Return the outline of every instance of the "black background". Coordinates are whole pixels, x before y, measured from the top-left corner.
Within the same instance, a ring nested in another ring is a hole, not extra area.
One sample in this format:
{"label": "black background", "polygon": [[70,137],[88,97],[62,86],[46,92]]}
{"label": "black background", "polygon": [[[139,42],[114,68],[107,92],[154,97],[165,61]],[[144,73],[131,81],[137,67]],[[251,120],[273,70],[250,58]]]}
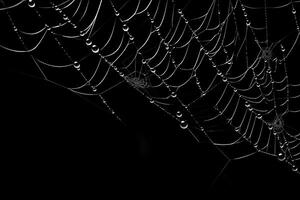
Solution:
{"label": "black background", "polygon": [[[297,188],[295,181],[300,179],[289,168],[275,159],[262,155],[258,155],[238,161],[232,161],[213,185],[213,181],[226,162],[213,146],[196,143],[193,138],[166,115],[153,106],[149,106],[147,102],[134,91],[130,94],[118,93],[115,97],[122,105],[125,110],[117,110],[126,125],[119,122],[107,112],[89,103],[89,99],[81,97],[38,78],[14,70],[14,66],[33,67],[32,63],[11,60],[15,57],[4,56],[7,62],[2,62],[2,66],[7,67],[2,74],[4,82],[1,99],[2,129],[1,139],[2,147],[2,163],[5,167],[4,173],[8,176],[8,185],[12,184],[13,187],[51,190],[89,191],[93,192],[106,191],[110,189],[115,192],[124,190],[132,194],[143,190],[152,194],[157,191],[168,191],[172,194],[179,192],[187,192],[200,195],[204,192],[213,192],[231,194],[243,192],[271,192],[277,189],[281,191],[293,191],[293,187]],[[128,94],[129,100],[124,99]]]}

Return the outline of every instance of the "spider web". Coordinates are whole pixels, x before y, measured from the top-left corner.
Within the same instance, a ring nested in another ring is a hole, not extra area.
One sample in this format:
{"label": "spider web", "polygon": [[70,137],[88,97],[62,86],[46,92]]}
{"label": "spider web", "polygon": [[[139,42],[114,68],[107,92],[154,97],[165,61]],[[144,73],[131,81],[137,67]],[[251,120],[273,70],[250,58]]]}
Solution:
{"label": "spider web", "polygon": [[[175,0],[161,1],[98,1],[80,0],[50,1],[17,0],[13,1],[0,1],[2,5],[0,9],[1,23],[5,24],[6,29],[2,32],[0,47],[11,52],[28,55],[45,80],[60,86],[77,94],[91,97],[117,119],[123,123],[121,115],[114,107],[108,93],[112,93],[117,88],[124,85],[136,91],[153,106],[164,112],[177,122],[182,129],[190,134],[198,143],[207,143],[212,144],[226,161],[212,182],[217,181],[230,162],[259,153],[274,157],[286,164],[295,172],[299,174],[300,150],[300,137],[299,128],[292,121],[300,111],[300,86],[293,60],[299,44],[299,1],[287,0],[277,1],[248,1],[236,0],[203,2],[200,10],[195,8],[192,1],[184,4]],[[278,20],[283,15],[286,20]],[[26,13],[25,17],[19,13]]]}

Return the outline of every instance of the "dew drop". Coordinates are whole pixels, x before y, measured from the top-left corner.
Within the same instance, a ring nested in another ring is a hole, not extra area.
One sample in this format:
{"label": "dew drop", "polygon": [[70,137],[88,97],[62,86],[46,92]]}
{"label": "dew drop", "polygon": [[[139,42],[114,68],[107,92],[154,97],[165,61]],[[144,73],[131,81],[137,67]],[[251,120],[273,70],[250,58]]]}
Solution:
{"label": "dew drop", "polygon": [[180,121],[180,128],[183,129],[187,129],[188,128],[188,124],[185,120],[181,120],[183,121]]}
{"label": "dew drop", "polygon": [[92,52],[96,54],[97,53],[99,53],[99,47],[96,45],[92,45],[92,49],[91,47]]}
{"label": "dew drop", "polygon": [[176,92],[172,92],[171,95],[172,98],[176,98],[177,96]]}
{"label": "dew drop", "polygon": [[248,26],[252,25],[251,24],[251,23],[248,19],[246,22],[247,27]]}
{"label": "dew drop", "polygon": [[68,21],[70,19],[67,17],[68,16],[64,14],[63,16],[63,20]]}
{"label": "dew drop", "polygon": [[127,24],[123,24],[123,28],[122,26],[123,31],[128,32],[129,30],[129,26],[128,28]]}
{"label": "dew drop", "polygon": [[119,17],[118,16],[121,14],[117,11],[115,11],[115,16]]}
{"label": "dew drop", "polygon": [[272,124],[268,124],[268,129],[271,131],[273,128]]}
{"label": "dew drop", "polygon": [[73,65],[75,69],[78,69],[76,70],[80,69],[80,63],[79,63],[76,61],[74,61]]}
{"label": "dew drop", "polygon": [[260,114],[258,114],[257,117],[258,119],[262,119],[262,115]]}
{"label": "dew drop", "polygon": [[153,68],[152,68],[149,70],[153,73],[155,73],[157,71]]}
{"label": "dew drop", "polygon": [[152,99],[151,98],[149,102],[152,104],[154,103],[154,100]]}
{"label": "dew drop", "polygon": [[80,35],[82,38],[85,34],[85,32],[84,31],[80,31]]}
{"label": "dew drop", "polygon": [[284,52],[285,52],[285,49],[283,45],[281,43],[281,51]]}
{"label": "dew drop", "polygon": [[86,40],[86,44],[87,46],[91,46],[92,45],[92,41],[88,38]]}
{"label": "dew drop", "polygon": [[142,64],[146,64],[147,62],[147,60],[146,59],[142,59]]}
{"label": "dew drop", "polygon": [[182,15],[180,14],[182,14],[182,10],[180,9],[178,9],[178,14]]}
{"label": "dew drop", "polygon": [[253,111],[253,108],[251,107],[250,106],[248,110],[250,111]]}
{"label": "dew drop", "polygon": [[285,156],[284,153],[280,152],[279,152],[277,157],[278,157],[279,162],[280,161],[284,161],[285,160]]}
{"label": "dew drop", "polygon": [[296,9],[294,7],[292,10],[293,15],[294,14],[296,14]]}
{"label": "dew drop", "polygon": [[292,170],[293,172],[297,172],[298,170],[297,166],[294,164],[292,166]]}
{"label": "dew drop", "polygon": [[93,92],[97,92],[97,88],[93,86],[92,88]]}
{"label": "dew drop", "polygon": [[178,112],[177,110],[176,115],[178,118],[182,117],[182,114],[179,110]]}
{"label": "dew drop", "polygon": [[223,82],[227,82],[227,78],[224,76],[222,79]]}
{"label": "dew drop", "polygon": [[240,131],[240,127],[235,127],[235,132],[239,132]]}
{"label": "dew drop", "polygon": [[35,2],[33,0],[29,0],[28,2],[28,6],[31,8],[34,8],[35,6]]}

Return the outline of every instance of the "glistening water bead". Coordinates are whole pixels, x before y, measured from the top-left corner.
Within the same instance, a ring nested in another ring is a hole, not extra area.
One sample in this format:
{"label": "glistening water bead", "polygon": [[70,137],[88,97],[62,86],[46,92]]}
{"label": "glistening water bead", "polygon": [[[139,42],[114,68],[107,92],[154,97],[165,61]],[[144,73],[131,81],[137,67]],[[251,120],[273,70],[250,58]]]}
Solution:
{"label": "glistening water bead", "polygon": [[92,45],[92,49],[91,47],[92,52],[96,54],[97,53],[99,53],[99,47],[96,45]]}
{"label": "glistening water bead", "polygon": [[279,152],[277,157],[279,161],[284,161],[285,159],[285,154],[283,152]]}
{"label": "glistening water bead", "polygon": [[35,6],[35,2],[32,0],[28,0],[28,5],[30,8],[34,8]]}
{"label": "glistening water bead", "polygon": [[182,117],[182,113],[179,111],[177,111],[176,114],[177,117],[180,118]]}
{"label": "glistening water bead", "polygon": [[240,130],[240,128],[239,127],[235,127],[235,132],[239,132]]}
{"label": "glistening water bead", "polygon": [[92,41],[88,38],[86,40],[86,44],[87,46],[91,46],[92,45]]}
{"label": "glistening water bead", "polygon": [[123,28],[122,26],[123,31],[128,32],[129,30],[129,26],[128,28],[127,24],[123,24]]}
{"label": "glistening water bead", "polygon": [[188,124],[185,120],[181,120],[180,123],[180,128],[183,129],[187,129],[188,128]]}
{"label": "glistening water bead", "polygon": [[80,68],[80,64],[76,61],[74,61],[73,66],[75,69],[79,70]]}

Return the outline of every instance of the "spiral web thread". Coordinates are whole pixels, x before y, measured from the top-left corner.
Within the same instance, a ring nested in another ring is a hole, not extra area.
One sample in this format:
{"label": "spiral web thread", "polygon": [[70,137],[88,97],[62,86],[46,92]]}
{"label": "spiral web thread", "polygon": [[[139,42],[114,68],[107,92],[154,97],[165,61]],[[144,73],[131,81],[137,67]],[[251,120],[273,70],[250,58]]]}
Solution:
{"label": "spiral web thread", "polygon": [[[288,60],[299,45],[299,16],[297,12],[300,6],[300,1],[286,0],[276,3],[265,0],[252,6],[251,1],[233,0],[224,1],[214,0],[198,11],[196,16],[190,16],[188,6],[180,8],[175,0],[159,1],[152,0],[126,1],[121,4],[116,1],[92,1],[88,0],[42,1],[25,0],[5,1],[1,0],[0,12],[2,21],[6,21],[6,33],[11,35],[0,42],[0,47],[11,52],[29,55],[45,80],[53,83],[78,94],[98,98],[111,114],[122,121],[110,105],[109,100],[105,98],[105,94],[122,84],[125,84],[138,92],[156,107],[162,110],[177,121],[182,129],[188,132],[199,142],[203,142],[203,136],[228,160],[220,172],[221,173],[231,161],[241,159],[257,153],[261,153],[276,157],[289,165],[293,171],[299,174],[300,150],[300,133],[289,125],[285,119],[300,112],[300,83],[291,78],[293,66],[289,65]],[[271,23],[270,15],[284,13],[289,20],[283,33],[273,36],[271,30],[275,25]],[[55,51],[51,54],[46,50],[50,45]]]}

